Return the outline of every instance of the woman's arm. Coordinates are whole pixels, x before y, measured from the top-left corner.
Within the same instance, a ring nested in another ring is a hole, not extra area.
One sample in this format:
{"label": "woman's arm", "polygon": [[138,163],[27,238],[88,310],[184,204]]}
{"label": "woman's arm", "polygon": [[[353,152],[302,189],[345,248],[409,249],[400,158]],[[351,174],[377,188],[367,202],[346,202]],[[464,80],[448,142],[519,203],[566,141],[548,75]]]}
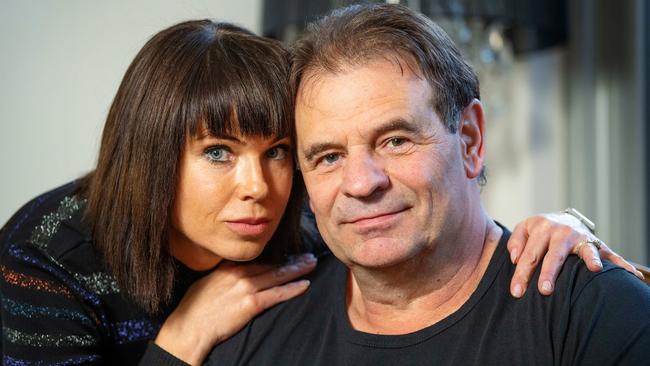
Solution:
{"label": "woman's arm", "polygon": [[58,268],[34,251],[14,245],[10,245],[4,248],[0,266],[2,277],[0,288],[2,295],[1,317],[2,321],[2,363],[8,365],[36,364],[45,360],[52,364],[104,364],[105,360],[101,351],[102,343],[101,321],[98,317],[67,282],[64,272],[57,273]]}

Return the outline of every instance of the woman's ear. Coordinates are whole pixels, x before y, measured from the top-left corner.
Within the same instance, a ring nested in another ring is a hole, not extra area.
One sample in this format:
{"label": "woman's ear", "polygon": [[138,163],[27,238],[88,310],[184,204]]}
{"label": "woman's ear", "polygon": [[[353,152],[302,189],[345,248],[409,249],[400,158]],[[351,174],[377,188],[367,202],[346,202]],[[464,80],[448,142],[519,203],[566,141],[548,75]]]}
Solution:
{"label": "woman's ear", "polygon": [[481,102],[477,99],[473,99],[461,112],[458,130],[461,142],[461,155],[463,160],[466,173],[468,178],[472,179],[478,177],[483,169],[484,155],[485,151],[484,144],[484,136],[485,131],[484,126],[484,113]]}

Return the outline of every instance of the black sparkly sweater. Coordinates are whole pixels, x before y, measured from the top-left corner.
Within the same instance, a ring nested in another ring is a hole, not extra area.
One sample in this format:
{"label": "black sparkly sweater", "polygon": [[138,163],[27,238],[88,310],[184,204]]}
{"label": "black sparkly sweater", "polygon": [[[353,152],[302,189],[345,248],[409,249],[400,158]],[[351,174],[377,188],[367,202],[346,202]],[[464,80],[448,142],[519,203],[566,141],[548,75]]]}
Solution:
{"label": "black sparkly sweater", "polygon": [[158,347],[152,342],[164,320],[178,303],[189,286],[205,274],[192,271],[177,261],[178,274],[172,303],[156,317],[148,316],[124,296],[113,277],[105,271],[104,266],[92,243],[88,225],[82,222],[85,200],[75,193],[78,189],[77,184],[73,182],[44,194],[26,204],[0,230],[0,269],[2,276],[0,283],[3,365],[111,365],[187,365]]}

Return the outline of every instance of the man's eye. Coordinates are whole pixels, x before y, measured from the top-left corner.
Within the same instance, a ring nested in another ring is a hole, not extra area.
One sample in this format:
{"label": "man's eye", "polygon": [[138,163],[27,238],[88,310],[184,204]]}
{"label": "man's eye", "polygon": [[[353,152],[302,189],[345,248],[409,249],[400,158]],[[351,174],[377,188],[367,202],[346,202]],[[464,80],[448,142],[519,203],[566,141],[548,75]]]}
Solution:
{"label": "man's eye", "polygon": [[407,137],[395,136],[396,137],[391,137],[386,140],[385,141],[383,146],[381,146],[383,151],[390,154],[401,154],[408,153],[414,145],[413,141]]}
{"label": "man's eye", "polygon": [[323,156],[322,161],[323,161],[328,164],[332,164],[336,162],[340,158],[340,154],[335,153],[331,153],[329,154],[325,154],[327,155]]}
{"label": "man's eye", "polygon": [[215,162],[225,162],[231,159],[230,158],[231,153],[226,147],[217,146],[208,148],[205,152],[205,155],[210,161]]}
{"label": "man's eye", "polygon": [[275,160],[283,160],[288,158],[289,152],[289,147],[285,145],[279,145],[281,146],[276,146],[268,150],[266,154],[268,158]]}
{"label": "man's eye", "polygon": [[388,140],[387,144],[391,145],[393,147],[398,147],[402,145],[407,142],[406,138],[400,137],[393,137]]}

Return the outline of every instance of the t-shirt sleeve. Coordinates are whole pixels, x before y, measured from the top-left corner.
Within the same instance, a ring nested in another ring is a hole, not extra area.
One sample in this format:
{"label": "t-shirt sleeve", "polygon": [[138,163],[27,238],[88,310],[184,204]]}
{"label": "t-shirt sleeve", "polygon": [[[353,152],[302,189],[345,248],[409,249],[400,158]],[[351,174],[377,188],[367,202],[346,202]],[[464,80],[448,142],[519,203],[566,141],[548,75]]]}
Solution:
{"label": "t-shirt sleeve", "polygon": [[584,285],[575,289],[571,301],[571,312],[565,347],[564,364],[571,365],[637,365],[650,363],[650,287],[622,269],[617,267],[592,276]]}

